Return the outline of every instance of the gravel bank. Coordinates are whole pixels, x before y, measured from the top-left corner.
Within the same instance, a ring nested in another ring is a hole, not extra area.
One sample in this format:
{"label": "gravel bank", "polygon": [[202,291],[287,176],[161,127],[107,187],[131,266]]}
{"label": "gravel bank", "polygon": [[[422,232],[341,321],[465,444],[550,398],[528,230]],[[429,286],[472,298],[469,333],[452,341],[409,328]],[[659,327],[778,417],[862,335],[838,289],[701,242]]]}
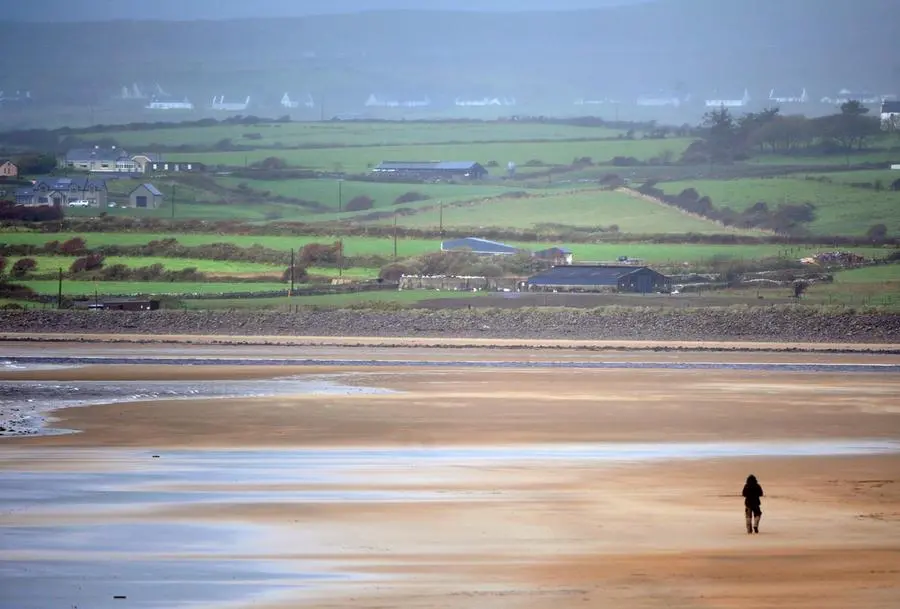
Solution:
{"label": "gravel bank", "polygon": [[761,307],[749,309],[661,310],[631,309],[601,311],[577,309],[459,310],[410,310],[388,311],[362,310],[316,310],[292,313],[175,311],[136,312],[109,311],[0,311],[0,331],[26,333],[174,335],[373,337],[485,338],[676,341],[754,341],[864,343],[900,343],[900,314],[880,313],[827,313],[811,309],[788,307]]}

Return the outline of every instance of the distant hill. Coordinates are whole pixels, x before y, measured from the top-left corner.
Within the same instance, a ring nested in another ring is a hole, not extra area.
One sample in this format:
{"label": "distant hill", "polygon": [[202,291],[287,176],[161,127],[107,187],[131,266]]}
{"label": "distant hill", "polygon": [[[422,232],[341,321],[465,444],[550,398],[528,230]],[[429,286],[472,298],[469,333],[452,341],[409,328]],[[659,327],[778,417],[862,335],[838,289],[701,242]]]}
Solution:
{"label": "distant hill", "polygon": [[815,100],[844,88],[900,93],[900,23],[895,0],[697,0],[659,1],[578,12],[542,13],[491,13],[420,11],[394,11],[281,19],[175,22],[149,21],[25,24],[7,23],[0,41],[0,90],[30,90],[35,100],[94,103],[108,99],[127,83],[158,83],[171,94],[205,103],[212,95],[265,96],[277,101],[283,93],[324,95],[333,111],[350,111],[371,93],[452,100],[456,97],[506,96],[521,99],[573,99],[580,96],[603,96],[634,99],[636,95],[664,90],[703,96],[740,97],[746,87],[758,98],[774,87],[795,94],[804,86]]}

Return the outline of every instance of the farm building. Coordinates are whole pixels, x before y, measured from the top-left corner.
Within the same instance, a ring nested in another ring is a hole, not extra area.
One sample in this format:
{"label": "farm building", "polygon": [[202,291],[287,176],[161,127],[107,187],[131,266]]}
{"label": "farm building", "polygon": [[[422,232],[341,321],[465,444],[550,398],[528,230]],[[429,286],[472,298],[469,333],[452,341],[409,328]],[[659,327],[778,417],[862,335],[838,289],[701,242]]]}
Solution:
{"label": "farm building", "polygon": [[537,251],[533,253],[533,256],[538,259],[551,261],[555,265],[571,265],[573,262],[573,253],[570,249],[558,247],[553,247]]}
{"label": "farm building", "polygon": [[164,199],[163,195],[156,187],[151,184],[146,183],[138,186],[129,193],[128,198],[130,206],[136,208],[149,208],[154,209],[159,208]]}
{"label": "farm building", "polygon": [[429,276],[408,275],[402,275],[399,282],[399,290],[406,290],[425,289],[447,291],[502,290],[513,291],[522,279],[515,277],[454,276],[450,275]]}
{"label": "farm building", "polygon": [[459,178],[474,180],[483,179],[488,173],[486,169],[478,163],[473,161],[460,161],[446,162],[442,161],[414,162],[384,161],[373,169],[373,173],[395,177],[411,177],[421,179],[446,178],[444,179]]}
{"label": "farm building", "polygon": [[523,252],[518,247],[475,237],[464,238],[442,241],[441,246],[441,251],[468,251],[480,255],[511,255]]}
{"label": "farm building", "polygon": [[141,311],[158,310],[160,307],[160,301],[152,298],[107,298],[96,301],[94,300],[83,300],[74,302],[73,307],[79,309],[125,310],[128,311]]}
{"label": "farm building", "polygon": [[882,103],[881,114],[882,128],[887,131],[900,131],[900,101],[886,101]]}
{"label": "farm building", "polygon": [[11,161],[7,159],[0,159],[0,179],[5,178],[14,178],[18,177],[18,166]]}
{"label": "farm building", "polygon": [[526,282],[526,288],[531,291],[547,291],[551,290],[575,292],[621,292],[646,293],[668,291],[671,284],[670,278],[645,266],[621,265],[567,265],[565,266],[555,266],[549,270],[530,277]]}

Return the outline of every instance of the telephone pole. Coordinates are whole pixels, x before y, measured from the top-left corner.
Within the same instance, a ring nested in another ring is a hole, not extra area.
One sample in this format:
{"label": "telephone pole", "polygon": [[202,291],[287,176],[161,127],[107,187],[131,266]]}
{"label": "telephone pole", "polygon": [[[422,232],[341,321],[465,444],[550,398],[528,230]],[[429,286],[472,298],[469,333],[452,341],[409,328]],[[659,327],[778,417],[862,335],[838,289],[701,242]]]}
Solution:
{"label": "telephone pole", "polygon": [[172,191],[171,214],[171,218],[174,219],[175,217],[176,197],[176,193],[177,185],[173,183],[172,187]]}
{"label": "telephone pole", "polygon": [[396,263],[398,253],[397,252],[397,215],[396,210],[393,217],[393,258]]}
{"label": "telephone pole", "polygon": [[62,287],[63,271],[62,267],[59,267],[58,272],[58,304],[57,308],[60,309],[62,308]]}
{"label": "telephone pole", "polygon": [[339,278],[343,277],[342,276],[343,260],[344,256],[343,251],[343,239],[339,240],[338,261]]}
{"label": "telephone pole", "polygon": [[443,227],[443,202],[439,200],[439,234],[442,239],[444,234]]}
{"label": "telephone pole", "polygon": [[294,250],[295,249],[291,248],[290,271],[290,285],[289,296],[293,295],[294,287],[295,263]]}

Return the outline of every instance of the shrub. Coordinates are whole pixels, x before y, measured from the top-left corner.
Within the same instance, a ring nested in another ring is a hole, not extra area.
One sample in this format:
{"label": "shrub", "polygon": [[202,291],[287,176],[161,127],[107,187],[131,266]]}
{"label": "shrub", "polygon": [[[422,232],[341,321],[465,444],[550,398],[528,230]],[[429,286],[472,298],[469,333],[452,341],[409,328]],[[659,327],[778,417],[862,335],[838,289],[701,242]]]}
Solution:
{"label": "shrub", "polygon": [[310,243],[303,246],[299,253],[299,259],[301,264],[305,266],[314,266],[322,264],[332,264],[337,263],[339,258],[342,253],[342,242],[335,242],[329,245],[318,243]]}
{"label": "shrub", "polygon": [[887,229],[886,224],[880,223],[872,226],[867,230],[866,236],[869,240],[874,241],[884,241],[887,237]]}
{"label": "shrub", "polygon": [[7,264],[7,260],[4,256],[0,256],[0,275],[2,275],[6,268]]}
{"label": "shrub", "polygon": [[403,194],[399,196],[395,199],[394,204],[399,204],[408,203],[427,200],[431,198],[427,195],[415,191],[411,191]]}
{"label": "shrub", "polygon": [[104,260],[104,256],[101,254],[89,254],[89,255],[78,258],[70,265],[70,272],[74,274],[82,272],[87,272],[99,269],[103,266]]}
{"label": "shrub", "polygon": [[374,199],[366,195],[359,195],[350,200],[345,207],[346,211],[362,211],[374,208]]}
{"label": "shrub", "polygon": [[246,133],[242,134],[243,139],[254,140],[259,140],[263,139],[263,137],[261,133],[255,132],[253,133]]}
{"label": "shrub", "polygon": [[400,280],[401,276],[406,275],[411,275],[416,274],[416,270],[408,264],[402,263],[392,263],[381,268],[378,278],[384,281],[395,282]]}
{"label": "shrub", "polygon": [[80,237],[74,237],[66,241],[59,246],[59,253],[63,255],[74,256],[83,255],[86,251],[86,241]]}
{"label": "shrub", "polygon": [[24,276],[33,271],[37,268],[37,264],[35,260],[31,258],[21,258],[14,263],[10,271],[10,276],[17,279],[26,277]]}
{"label": "shrub", "polygon": [[304,282],[308,277],[308,272],[306,266],[294,265],[293,267],[289,266],[282,272],[281,280],[288,283],[291,279],[291,273],[293,269],[294,282]]}

